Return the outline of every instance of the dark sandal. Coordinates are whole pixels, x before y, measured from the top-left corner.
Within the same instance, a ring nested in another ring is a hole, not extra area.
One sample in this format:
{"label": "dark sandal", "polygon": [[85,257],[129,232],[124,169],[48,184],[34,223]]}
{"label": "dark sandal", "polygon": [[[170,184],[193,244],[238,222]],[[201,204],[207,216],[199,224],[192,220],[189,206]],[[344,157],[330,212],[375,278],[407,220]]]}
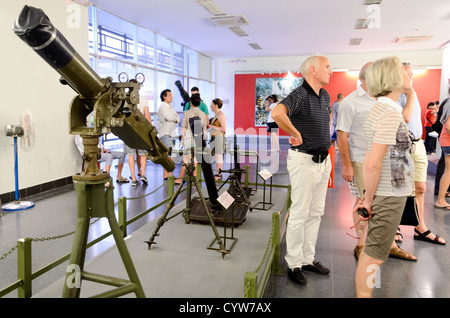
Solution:
{"label": "dark sandal", "polygon": [[128,183],[130,182],[129,179],[122,177],[118,178],[116,180],[117,183]]}
{"label": "dark sandal", "polygon": [[424,233],[420,233],[417,229],[413,229],[415,230],[413,231],[419,235],[414,235],[414,239],[417,240],[419,240],[427,242],[434,244],[442,245],[446,245],[446,241],[445,243],[440,242],[439,239],[440,236],[439,235],[435,235],[435,239],[433,240],[427,237],[431,232],[430,230],[425,231]]}
{"label": "dark sandal", "polygon": [[222,180],[222,174],[215,174],[214,177],[215,180]]}
{"label": "dark sandal", "polygon": [[396,233],[395,236],[395,237],[400,236],[401,238],[402,239],[397,239],[396,237],[395,242],[401,243],[403,240],[403,236],[400,230],[400,228],[398,228]]}
{"label": "dark sandal", "polygon": [[404,250],[397,246],[392,248],[391,248],[389,253],[389,257],[403,260],[412,261],[417,261],[417,258],[414,258],[413,254],[410,253]]}

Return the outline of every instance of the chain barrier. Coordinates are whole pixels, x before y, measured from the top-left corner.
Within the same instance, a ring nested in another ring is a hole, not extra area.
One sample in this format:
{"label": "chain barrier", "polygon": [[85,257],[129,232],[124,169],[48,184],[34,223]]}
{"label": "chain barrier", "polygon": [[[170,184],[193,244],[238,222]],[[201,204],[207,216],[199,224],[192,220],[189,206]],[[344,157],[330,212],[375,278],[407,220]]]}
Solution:
{"label": "chain barrier", "polygon": [[[74,231],[64,234],[47,237],[36,238],[32,238],[31,241],[36,242],[50,241],[66,237],[73,235],[76,232]],[[164,181],[162,185],[151,192],[142,196],[128,198],[124,197],[128,200],[142,199],[152,194],[153,194],[164,186],[167,182],[168,181]],[[20,245],[20,243],[17,243],[16,245],[12,247],[5,253],[1,255],[0,256],[0,261],[4,259],[15,251]],[[100,218],[98,218],[89,225],[91,226],[100,220]],[[118,204],[118,202],[117,201],[114,205],[115,208]]]}
{"label": "chain barrier", "polygon": [[133,197],[129,198],[125,197],[127,200],[131,200],[142,199],[152,194],[153,194],[160,189],[169,182],[166,180],[165,179],[162,185],[151,192],[143,195],[141,196]]}
{"label": "chain barrier", "polygon": [[268,243],[266,247],[266,249],[263,256],[261,261],[257,268],[256,267],[255,273],[258,273],[262,267],[266,258],[267,255],[272,245],[273,238],[275,229],[275,224],[276,223],[272,222],[272,226],[270,235]]}
{"label": "chain barrier", "polygon": [[[262,267],[270,248],[273,244],[272,245],[274,234],[274,230],[275,232],[276,227],[274,222],[272,222],[272,226],[269,240],[264,254],[260,263],[257,268],[256,267],[255,273],[258,273]],[[280,215],[282,215],[287,209],[287,200],[280,212]]]}

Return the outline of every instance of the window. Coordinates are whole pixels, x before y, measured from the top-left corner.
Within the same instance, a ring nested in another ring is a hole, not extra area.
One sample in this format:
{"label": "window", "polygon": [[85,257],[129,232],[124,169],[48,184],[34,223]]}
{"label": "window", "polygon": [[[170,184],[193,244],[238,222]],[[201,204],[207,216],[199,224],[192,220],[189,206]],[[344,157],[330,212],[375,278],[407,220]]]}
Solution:
{"label": "window", "polygon": [[[97,71],[98,75],[102,78],[111,77],[114,83],[119,81],[119,74],[126,73],[129,79],[135,78],[136,69],[130,64],[115,60],[106,58],[98,58],[98,67]],[[123,79],[120,81],[124,81]]]}
{"label": "window", "polygon": [[198,84],[199,92],[202,99],[208,106],[208,107],[211,105],[211,101],[216,97],[213,97],[211,89],[211,86],[209,82],[203,81],[200,80]]}
{"label": "window", "polygon": [[171,62],[172,50],[171,41],[159,35],[157,35],[157,49],[156,54],[157,64],[157,68],[164,70],[170,71],[171,69]]}
{"label": "window", "polygon": [[116,16],[99,9],[98,14],[97,38],[98,42],[98,53],[104,56],[126,60],[134,60],[134,50],[135,52],[134,38],[136,26]]}
{"label": "window", "polygon": [[154,59],[155,51],[154,53],[155,39],[155,34],[152,32],[142,28],[138,26],[138,31],[137,36],[138,34],[137,47],[137,54],[138,64],[153,67],[154,65]]}
{"label": "window", "polygon": [[144,74],[145,78],[145,80],[143,84],[140,89],[140,94],[147,97],[149,105],[149,111],[150,113],[155,112],[157,112],[157,107],[159,98],[159,94],[155,94],[155,71],[150,69],[144,68],[140,68],[139,67],[138,72]]}
{"label": "window", "polygon": [[185,70],[184,47],[180,45],[177,43],[173,43],[173,69],[174,73],[185,75]]}
{"label": "window", "polygon": [[[181,117],[183,110],[183,99],[175,83],[178,79],[182,84],[184,89],[190,94],[190,89],[195,86],[199,87],[202,98],[209,106],[214,96],[214,70],[209,68],[214,67],[214,60],[180,44],[172,41],[163,36],[128,21],[114,14],[105,11],[92,4],[89,9],[89,64],[102,78],[111,77],[115,83],[119,81],[119,74],[126,73],[125,80],[134,78],[138,72],[144,74],[145,80],[140,90],[140,94],[148,98],[149,104],[149,110],[155,123],[155,115],[160,104],[160,94],[162,90],[168,89],[172,90],[173,100],[172,105]],[[121,140],[110,133],[107,138],[108,147],[118,149],[122,144]],[[212,78],[207,77],[210,73]]]}
{"label": "window", "polygon": [[95,71],[97,71],[97,58],[94,56],[89,56],[89,64],[91,68]]}
{"label": "window", "polygon": [[[170,89],[171,90],[173,95],[174,95],[173,86],[172,74],[167,73],[163,72],[157,72],[157,94],[159,98],[161,92],[166,89]],[[161,102],[160,99],[158,100],[159,104]]]}
{"label": "window", "polygon": [[198,87],[199,85],[199,81],[197,79],[189,78],[188,81],[188,89],[186,89],[190,95],[190,93],[192,88],[194,87]]}
{"label": "window", "polygon": [[197,52],[193,51],[194,50],[187,49],[187,62],[188,72],[188,76],[193,77],[198,77],[198,56]]}

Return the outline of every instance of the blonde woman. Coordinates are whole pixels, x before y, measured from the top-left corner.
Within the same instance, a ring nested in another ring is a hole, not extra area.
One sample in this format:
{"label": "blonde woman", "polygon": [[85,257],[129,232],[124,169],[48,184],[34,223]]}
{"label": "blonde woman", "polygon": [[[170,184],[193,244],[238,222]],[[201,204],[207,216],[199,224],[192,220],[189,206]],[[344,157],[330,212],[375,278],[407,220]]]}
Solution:
{"label": "blonde woman", "polygon": [[368,220],[368,231],[364,248],[360,255],[355,276],[357,297],[372,297],[374,272],[378,269],[389,256],[390,249],[400,222],[407,197],[412,194],[414,183],[414,166],[411,154],[411,142],[406,124],[402,116],[402,108],[396,103],[403,91],[411,90],[411,85],[407,72],[397,57],[388,57],[376,61],[369,66],[367,77],[368,92],[378,100],[368,116],[364,126],[364,131],[368,145],[363,165],[363,176],[365,191],[363,197],[355,208],[355,213],[362,208],[366,209],[369,213],[369,217],[360,217],[364,220]]}

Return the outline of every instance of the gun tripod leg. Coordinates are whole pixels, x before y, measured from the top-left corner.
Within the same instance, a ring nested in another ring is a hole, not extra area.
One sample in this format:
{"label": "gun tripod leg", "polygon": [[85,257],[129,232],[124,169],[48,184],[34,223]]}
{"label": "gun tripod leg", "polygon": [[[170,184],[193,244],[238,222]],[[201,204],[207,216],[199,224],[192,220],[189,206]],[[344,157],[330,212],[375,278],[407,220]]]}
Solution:
{"label": "gun tripod leg", "polygon": [[160,228],[164,225],[164,223],[177,215],[184,211],[181,211],[178,213],[174,215],[169,218],[167,218],[168,213],[170,212],[174,205],[174,203],[181,192],[181,190],[183,186],[186,181],[184,179],[181,184],[179,186],[177,190],[167,205],[165,210],[159,219],[157,223],[157,225],[152,235],[149,239],[149,240],[144,242],[148,244],[148,249],[150,249],[152,244],[157,244],[154,240],[156,236],[159,236],[159,232]]}
{"label": "gun tripod leg", "polygon": [[201,188],[199,183],[197,179],[194,179],[194,183],[196,187],[206,213],[209,220],[211,226],[216,237],[216,239],[220,247],[219,253],[220,252],[222,253],[222,257],[223,259],[226,254],[229,254],[229,251],[227,251],[221,239],[214,222],[213,220],[205,199],[201,191]]}
{"label": "gun tripod leg", "polygon": [[[112,181],[108,174],[107,178],[103,178],[98,180],[86,180],[74,178],[74,186],[77,193],[78,212],[76,229],[67,273],[62,296],[65,298],[79,298],[81,289],[81,280],[84,279],[117,287],[116,289],[93,297],[117,297],[132,292],[134,292],[138,298],[145,298],[144,292],[129,252],[123,238],[123,233],[120,228],[115,217],[112,185]],[[120,255],[130,280],[128,281],[103,275],[84,272],[84,266],[89,230],[89,222],[92,217],[105,217],[107,218]],[[105,189],[105,184],[110,182],[110,186]],[[75,269],[75,273],[71,272]]]}
{"label": "gun tripod leg", "polygon": [[[159,231],[165,222],[175,217],[181,213],[185,213],[185,217],[186,223],[189,223],[189,217],[191,209],[191,201],[192,185],[194,184],[196,188],[208,217],[211,226],[215,235],[220,248],[219,252],[223,253],[222,254],[223,258],[225,254],[229,254],[229,251],[227,251],[221,239],[213,220],[208,207],[205,199],[201,191],[200,185],[197,179],[193,174],[195,169],[193,163],[189,163],[186,168],[186,175],[183,179],[177,190],[167,205],[166,209],[159,219],[156,227],[154,231],[148,241],[144,241],[148,244],[148,248],[150,249],[152,244],[158,244],[154,241],[156,236],[159,236]],[[175,201],[181,192],[183,186],[187,181],[187,187],[186,208],[168,218],[168,214],[173,207]]]}

